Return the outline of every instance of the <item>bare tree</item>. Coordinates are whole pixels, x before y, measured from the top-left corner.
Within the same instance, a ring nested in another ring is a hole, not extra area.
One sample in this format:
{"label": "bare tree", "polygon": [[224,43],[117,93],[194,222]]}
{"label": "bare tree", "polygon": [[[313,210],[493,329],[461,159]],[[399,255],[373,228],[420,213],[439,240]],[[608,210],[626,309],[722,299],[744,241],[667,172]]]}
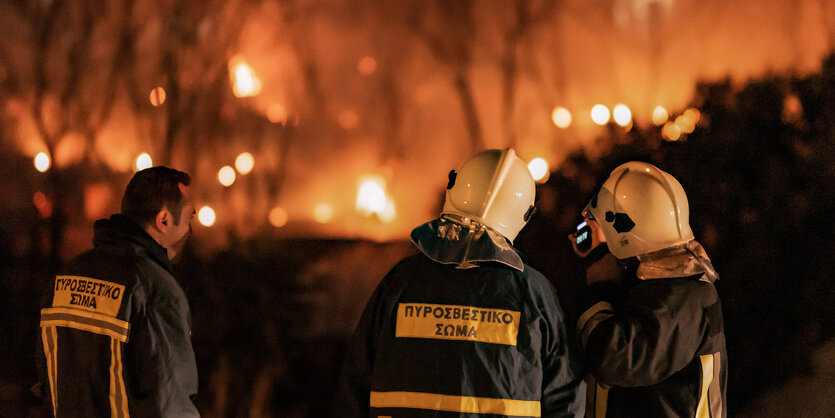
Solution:
{"label": "bare tree", "polygon": [[452,73],[453,90],[457,93],[469,135],[471,150],[485,148],[482,129],[478,116],[477,103],[473,95],[470,75],[474,45],[476,24],[473,14],[474,2],[469,0],[450,2],[436,0],[431,2],[419,1],[410,3],[411,9],[408,24],[417,37],[424,41],[437,60],[449,66]]}
{"label": "bare tree", "polygon": [[[31,119],[41,140],[50,156],[55,156],[59,142],[72,132],[83,137],[84,152],[82,162],[98,164],[94,147],[99,133],[109,119],[118,90],[121,54],[100,54],[103,49],[114,48],[114,44],[102,45],[102,31],[115,31],[115,39],[124,37],[118,22],[123,18],[119,11],[110,10],[106,3],[86,4],[79,2],[28,2],[16,4],[17,17],[30,31],[31,36],[22,46],[30,51],[33,59],[31,66],[22,70],[33,74],[32,84],[22,87],[19,93],[28,99]],[[50,234],[50,259],[54,265],[60,261],[71,193],[77,190],[72,187],[79,179],[62,167],[54,167],[48,174],[48,181],[54,209],[48,222]],[[18,80],[26,76],[17,74]]]}
{"label": "bare tree", "polygon": [[512,24],[510,28],[504,35],[504,49],[501,60],[501,66],[503,78],[502,83],[502,105],[503,137],[512,148],[517,146],[516,130],[514,125],[517,85],[519,77],[519,62],[520,44],[527,40],[529,34],[539,26],[547,22],[551,22],[553,12],[558,6],[559,0],[548,0],[544,1],[532,0],[514,0],[511,14]]}
{"label": "bare tree", "polygon": [[[201,3],[123,0],[116,2],[51,1],[37,2],[16,2],[6,6],[15,15],[11,18],[23,28],[18,44],[5,43],[4,48],[22,50],[32,58],[31,65],[10,66],[8,79],[14,80],[17,99],[28,105],[27,116],[50,156],[54,159],[60,143],[69,135],[81,136],[84,149],[82,159],[65,166],[54,164],[47,174],[54,211],[49,221],[52,261],[59,262],[69,210],[85,181],[83,173],[93,168],[108,171],[96,146],[102,133],[121,103],[129,104],[129,114],[120,116],[138,128],[138,135],[155,144],[157,162],[170,165],[178,148],[184,150],[176,157],[191,172],[195,167],[195,160],[212,151],[213,145],[223,140],[223,131],[236,122],[220,117],[224,104],[229,102],[227,64],[236,47],[244,21],[260,2],[247,0],[201,2]],[[153,107],[147,98],[150,91],[157,86],[165,88],[167,99],[160,108]]]}

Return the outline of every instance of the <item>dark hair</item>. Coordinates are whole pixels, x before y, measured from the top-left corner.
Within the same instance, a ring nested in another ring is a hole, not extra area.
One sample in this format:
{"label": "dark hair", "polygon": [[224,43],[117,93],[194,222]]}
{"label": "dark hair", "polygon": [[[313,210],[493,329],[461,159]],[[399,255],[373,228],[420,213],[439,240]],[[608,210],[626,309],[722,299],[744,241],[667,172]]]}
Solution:
{"label": "dark hair", "polygon": [[152,222],[159,211],[166,207],[172,213],[175,224],[179,224],[180,213],[183,203],[183,196],[179,186],[180,182],[186,186],[190,184],[191,178],[187,173],[163,166],[156,166],[136,172],[127,186],[121,204],[121,214],[131,219],[143,227]]}

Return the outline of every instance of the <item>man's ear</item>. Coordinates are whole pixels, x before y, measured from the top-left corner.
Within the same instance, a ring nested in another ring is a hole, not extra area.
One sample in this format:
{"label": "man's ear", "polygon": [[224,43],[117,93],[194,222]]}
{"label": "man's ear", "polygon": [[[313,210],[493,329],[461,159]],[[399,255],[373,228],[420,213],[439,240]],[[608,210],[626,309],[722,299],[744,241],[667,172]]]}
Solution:
{"label": "man's ear", "polygon": [[154,228],[160,231],[164,231],[170,226],[172,221],[172,217],[170,213],[166,208],[162,208],[157,214],[154,219]]}

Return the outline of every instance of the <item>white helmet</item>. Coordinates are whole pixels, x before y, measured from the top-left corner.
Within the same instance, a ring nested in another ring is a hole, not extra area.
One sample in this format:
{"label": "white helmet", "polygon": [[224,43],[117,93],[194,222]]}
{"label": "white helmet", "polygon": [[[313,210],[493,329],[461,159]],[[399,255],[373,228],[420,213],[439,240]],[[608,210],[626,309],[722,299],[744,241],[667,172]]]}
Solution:
{"label": "white helmet", "polygon": [[479,152],[466,159],[457,169],[450,172],[442,215],[456,215],[474,221],[493,229],[512,242],[520,230],[525,226],[533,211],[535,195],[535,184],[526,164],[517,156],[511,147],[504,150],[492,149]]}
{"label": "white helmet", "polygon": [[621,165],[613,171],[586,208],[591,214],[603,230],[610,251],[618,260],[649,253],[689,241],[695,239],[689,224],[689,209],[687,197],[680,183],[669,174],[650,164],[632,161]]}

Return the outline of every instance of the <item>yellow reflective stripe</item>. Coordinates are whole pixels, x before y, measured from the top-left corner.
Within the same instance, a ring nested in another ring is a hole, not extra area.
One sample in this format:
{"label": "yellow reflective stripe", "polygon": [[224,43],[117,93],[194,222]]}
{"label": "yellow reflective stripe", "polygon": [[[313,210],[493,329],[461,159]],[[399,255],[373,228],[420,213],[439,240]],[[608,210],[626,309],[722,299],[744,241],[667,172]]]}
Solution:
{"label": "yellow reflective stripe", "polygon": [[53,414],[57,415],[57,337],[57,332],[55,327],[42,327],[42,335],[44,354],[46,358],[47,372],[49,381],[51,398],[53,410]]}
{"label": "yellow reflective stripe", "polygon": [[110,395],[111,417],[118,418],[129,418],[126,391],[124,383],[121,351],[121,342],[115,338],[111,338],[111,356],[110,379]]}
{"label": "yellow reflective stripe", "polygon": [[511,416],[524,416],[541,417],[540,402],[492,398],[446,395],[430,393],[408,392],[379,392],[371,391],[370,406],[376,408],[412,408],[454,412],[467,413],[495,414]]}
{"label": "yellow reflective stripe", "polygon": [[608,389],[603,387],[599,384],[595,384],[595,418],[605,418],[607,412],[608,394]]}
{"label": "yellow reflective stripe", "polygon": [[47,308],[41,310],[41,326],[60,326],[73,328],[109,336],[117,339],[123,342],[127,341],[129,333],[129,323],[109,316],[84,311],[68,308]]}
{"label": "yellow reflective stripe", "polygon": [[709,396],[708,398],[709,389],[714,379],[714,357],[713,353],[708,355],[701,355],[700,358],[702,369],[702,384],[700,397],[695,416],[697,418],[710,418]]}
{"label": "yellow reflective stripe", "polygon": [[117,416],[117,405],[116,401],[117,395],[117,385],[115,375],[116,363],[115,346],[116,338],[111,338],[110,352],[111,356],[111,360],[109,370],[109,398],[111,413],[111,417]]}
{"label": "yellow reflective stripe", "polygon": [[714,377],[713,381],[708,390],[709,401],[711,412],[714,417],[722,417],[723,400],[720,386],[721,355],[720,351],[719,352],[714,353],[714,371],[713,373]]}
{"label": "yellow reflective stripe", "polygon": [[718,377],[721,369],[721,352],[707,355],[701,355],[700,358],[702,369],[702,385],[699,402],[697,407],[696,414],[696,418],[716,418],[722,416],[722,400]]}
{"label": "yellow reflective stripe", "polygon": [[111,316],[69,308],[54,307],[52,308],[46,308],[42,309],[42,315],[53,315],[64,314],[98,321],[102,321],[111,324],[113,329],[127,332],[129,329],[129,323]]}
{"label": "yellow reflective stripe", "polygon": [[[608,302],[602,301],[597,303],[583,313],[579,318],[577,331],[581,348],[585,349],[589,337],[597,324],[611,316],[613,312],[613,306]],[[596,318],[595,318],[598,314],[603,314]]]}
{"label": "yellow reflective stripe", "polygon": [[610,302],[602,301],[597,303],[585,311],[580,317],[578,321],[578,326],[577,330],[581,333],[587,323],[593,316],[602,311],[614,311],[613,307]]}
{"label": "yellow reflective stripe", "polygon": [[121,417],[128,418],[130,417],[128,410],[128,399],[124,380],[121,342],[114,340],[114,344],[116,345],[117,349],[117,365],[118,387],[122,396],[121,407],[122,413]]}

